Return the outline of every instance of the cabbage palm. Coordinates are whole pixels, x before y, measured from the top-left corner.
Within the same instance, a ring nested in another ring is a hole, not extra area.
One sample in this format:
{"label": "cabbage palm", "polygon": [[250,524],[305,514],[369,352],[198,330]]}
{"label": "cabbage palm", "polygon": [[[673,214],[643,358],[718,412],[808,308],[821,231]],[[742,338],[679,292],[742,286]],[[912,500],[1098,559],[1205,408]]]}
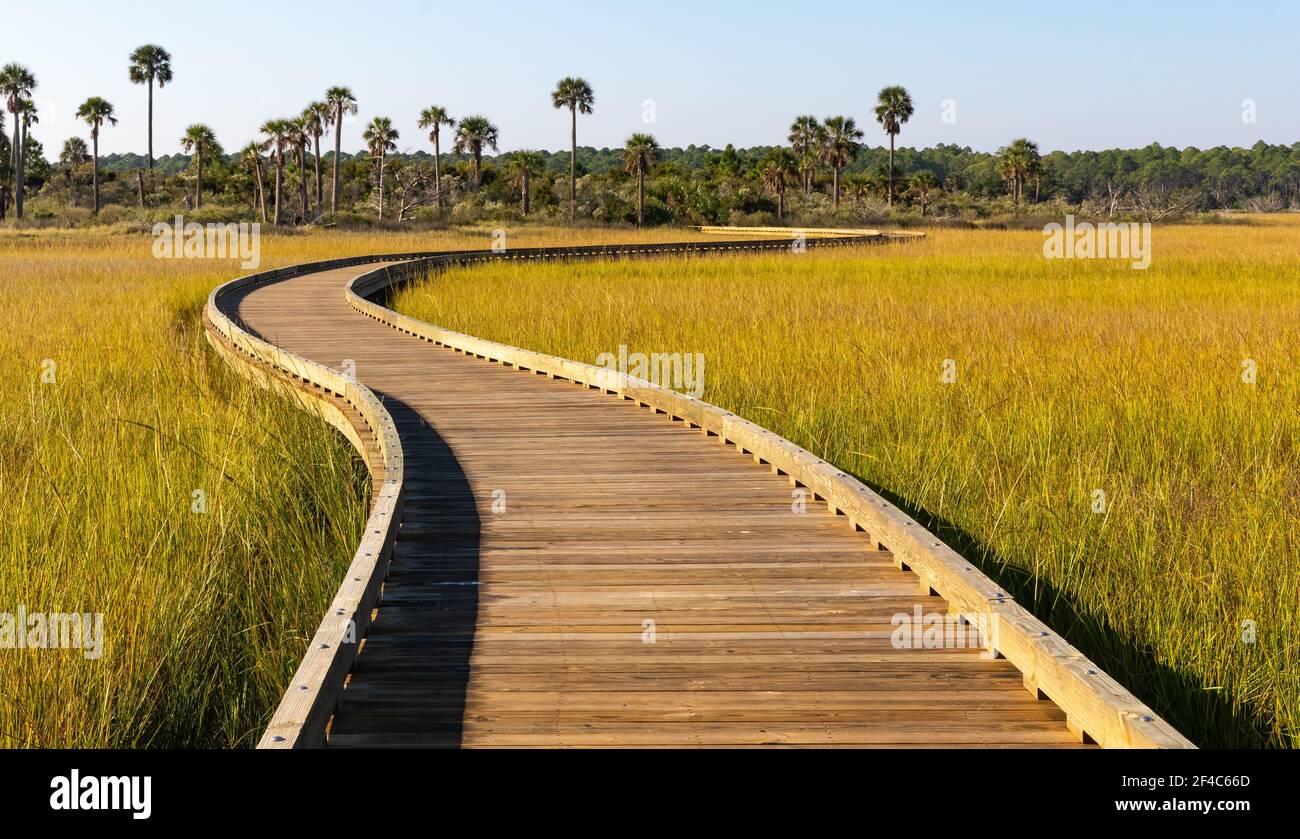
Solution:
{"label": "cabbage palm", "polygon": [[784,194],[789,178],[796,174],[798,167],[798,161],[793,150],[779,147],[772,150],[759,167],[759,173],[765,186],[777,196],[777,223],[784,222]]}
{"label": "cabbage palm", "polygon": [[796,156],[800,158],[801,164],[800,171],[803,178],[803,189],[805,194],[811,194],[817,158],[822,142],[823,129],[816,117],[809,115],[795,117],[790,128],[789,140]]}
{"label": "cabbage palm", "polygon": [[1033,203],[1038,203],[1041,181],[1045,171],[1045,167],[1037,144],[1026,139],[1022,139],[1023,144],[1023,154],[1026,159],[1025,175],[1026,180],[1033,179],[1035,186]]}
{"label": "cabbage palm", "polygon": [[498,148],[499,130],[486,117],[478,115],[464,117],[457,128],[453,148],[456,153],[471,153],[473,160],[474,181],[476,186],[481,184],[481,156],[485,146],[494,150]]}
{"label": "cabbage palm", "polygon": [[888,200],[888,206],[893,207],[895,169],[894,165],[895,139],[901,130],[901,126],[907,122],[913,114],[914,108],[911,97],[902,86],[895,85],[883,88],[878,95],[878,102],[875,108],[875,116],[889,137]]}
{"label": "cabbage palm", "polygon": [[825,119],[821,152],[822,160],[833,168],[833,200],[835,209],[839,207],[841,192],[841,175],[843,168],[853,161],[858,155],[863,134],[852,117],[835,116]]}
{"label": "cabbage palm", "polygon": [[324,99],[331,109],[327,124],[333,125],[335,132],[335,154],[333,162],[331,212],[337,212],[338,208],[341,144],[341,126],[346,115],[354,115],[358,112],[357,99],[349,87],[337,86],[328,89]]}
{"label": "cabbage palm", "polygon": [[196,188],[195,195],[195,209],[200,209],[202,205],[202,183],[205,157],[215,157],[220,155],[222,151],[211,128],[202,124],[194,124],[189,126],[180,140],[181,149],[186,153],[194,156],[197,166]]}
{"label": "cabbage palm", "polygon": [[117,121],[114,115],[114,109],[111,103],[100,97],[95,96],[87,99],[76,112],[76,116],[86,122],[91,127],[91,135],[94,165],[93,174],[93,193],[94,197],[93,210],[96,215],[100,208],[98,169],[98,142],[100,129],[105,122],[116,125]]}
{"label": "cabbage palm", "polygon": [[512,155],[506,166],[506,171],[514,175],[515,183],[521,188],[521,207],[522,215],[527,216],[531,208],[530,193],[531,178],[543,175],[545,168],[545,159],[541,153],[536,151],[519,151]]}
{"label": "cabbage palm", "polygon": [[435,176],[437,201],[439,214],[444,210],[444,197],[443,193],[440,166],[440,130],[442,126],[453,127],[456,121],[450,117],[445,108],[438,106],[430,106],[422,111],[418,123],[418,127],[429,131],[429,138],[434,145],[435,149],[434,172]]}
{"label": "cabbage palm", "polygon": [[66,140],[60,153],[59,160],[60,164],[70,169],[90,161],[90,150],[85,141],[77,136],[72,136]]}
{"label": "cabbage palm", "polygon": [[267,223],[267,214],[264,183],[261,164],[262,147],[255,141],[245,146],[240,153],[240,162],[243,167],[251,171],[254,178],[254,202],[255,208],[260,208],[261,221]]}
{"label": "cabbage palm", "polygon": [[933,173],[927,170],[923,170],[914,174],[910,180],[908,192],[921,204],[921,214],[923,218],[926,216],[929,205],[940,188],[939,181]]}
{"label": "cabbage palm", "polygon": [[641,133],[634,133],[626,140],[624,154],[625,171],[629,174],[636,174],[638,181],[637,221],[638,228],[644,226],[644,184],[645,178],[657,160],[658,143],[652,135]]}
{"label": "cabbage palm", "polygon": [[309,104],[301,114],[301,118],[313,142],[314,158],[314,174],[316,190],[316,201],[319,212],[323,212],[323,187],[321,167],[320,140],[332,112],[332,108],[328,103],[317,101]]}
{"label": "cabbage palm", "polygon": [[571,220],[576,214],[576,118],[578,113],[591,114],[593,110],[594,94],[589,83],[580,77],[567,77],[558,82],[552,94],[552,104],[557,109],[567,107],[571,113],[570,214]]}
{"label": "cabbage palm", "polygon": [[379,192],[379,218],[383,220],[384,208],[385,166],[388,152],[396,150],[396,141],[399,136],[390,119],[385,117],[376,117],[364,131],[363,137],[371,156],[377,163],[377,180]]}
{"label": "cabbage palm", "polygon": [[146,44],[135,49],[130,55],[129,76],[131,83],[148,85],[148,168],[152,170],[154,161],[152,139],[153,117],[153,92],[155,83],[160,90],[173,79],[171,64],[171,57],[167,50],[158,45]]}
{"label": "cabbage palm", "polygon": [[11,165],[15,180],[15,213],[17,218],[23,218],[25,182],[25,137],[22,131],[23,120],[20,115],[37,84],[34,75],[24,66],[11,62],[0,69],[0,95],[4,96],[7,109],[14,116],[13,139],[11,150]]}
{"label": "cabbage palm", "polygon": [[292,128],[290,139],[293,150],[297,159],[300,208],[299,218],[305,224],[308,216],[308,198],[306,157],[307,149],[311,142],[311,135],[306,121],[302,115],[289,121]]}
{"label": "cabbage palm", "polygon": [[294,129],[291,121],[283,119],[273,119],[265,122],[259,130],[265,137],[261,145],[262,149],[271,151],[276,164],[276,173],[274,195],[275,201],[273,219],[273,224],[279,225],[281,218],[282,190],[285,152],[290,146]]}
{"label": "cabbage palm", "polygon": [[1018,138],[1009,145],[998,150],[998,163],[999,173],[1007,182],[1014,201],[1017,205],[1021,203],[1024,185],[1030,177],[1041,177],[1042,165],[1037,144],[1025,138]]}

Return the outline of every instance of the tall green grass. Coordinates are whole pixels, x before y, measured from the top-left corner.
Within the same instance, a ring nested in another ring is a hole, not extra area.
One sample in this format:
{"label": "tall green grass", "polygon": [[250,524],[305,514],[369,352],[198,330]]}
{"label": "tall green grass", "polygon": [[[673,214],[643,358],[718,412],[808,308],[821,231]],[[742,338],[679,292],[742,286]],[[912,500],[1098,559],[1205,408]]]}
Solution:
{"label": "tall green grass", "polygon": [[[1300,349],[1300,223],[1289,217],[1246,226],[1156,227],[1152,268],[1139,272],[1118,261],[1046,261],[1039,232],[933,231],[924,243],[789,255],[561,264],[498,263],[447,274],[399,293],[394,305],[405,313],[459,331],[587,361],[627,343],[631,351],[704,352],[707,361],[705,398],[775,430],[894,497],[1193,739],[1205,746],[1300,746]],[[1257,365],[1256,384],[1241,380],[1246,359]],[[956,363],[956,382],[941,383],[943,364]],[[1105,493],[1105,512],[1094,512],[1098,489]]]}

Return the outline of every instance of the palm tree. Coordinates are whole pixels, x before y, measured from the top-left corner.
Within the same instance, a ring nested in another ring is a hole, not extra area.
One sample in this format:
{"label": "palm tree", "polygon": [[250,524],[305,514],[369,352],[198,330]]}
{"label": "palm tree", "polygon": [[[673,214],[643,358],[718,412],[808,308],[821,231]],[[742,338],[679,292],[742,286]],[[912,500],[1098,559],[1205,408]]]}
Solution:
{"label": "palm tree", "polygon": [[91,135],[94,165],[93,174],[93,191],[94,197],[93,210],[96,215],[100,207],[98,169],[98,143],[100,127],[106,122],[117,124],[112,104],[100,97],[95,96],[87,99],[79,108],[76,113],[77,117],[85,121],[91,127]]}
{"label": "palm tree", "polygon": [[299,217],[303,223],[307,223],[308,211],[308,201],[306,153],[312,139],[305,119],[301,116],[290,121],[291,129],[290,141],[297,158],[300,207]]}
{"label": "palm tree", "polygon": [[498,148],[499,130],[486,117],[479,115],[464,117],[457,128],[453,148],[456,153],[463,153],[467,151],[472,155],[475,185],[481,185],[481,159],[483,148],[487,146],[494,150]]}
{"label": "palm tree", "polygon": [[794,152],[789,149],[778,147],[773,150],[760,165],[759,172],[765,186],[774,192],[777,197],[777,223],[784,222],[784,193],[789,178],[796,174],[798,167],[798,162]]}
{"label": "palm tree", "polygon": [[571,221],[576,214],[576,118],[578,113],[591,114],[593,110],[594,94],[588,82],[580,77],[567,77],[558,82],[552,94],[552,104],[557,109],[566,107],[571,111],[570,212]]}
{"label": "palm tree", "polygon": [[1024,138],[1018,138],[1009,145],[999,150],[999,173],[1008,183],[1014,201],[1018,206],[1022,201],[1024,185],[1030,177],[1040,179],[1043,171],[1038,145]]}
{"label": "palm tree", "polygon": [[59,163],[66,167],[74,167],[90,161],[90,149],[82,138],[73,135],[65,141],[59,156]]}
{"label": "palm tree", "polygon": [[275,201],[273,224],[279,225],[281,216],[282,192],[285,150],[290,146],[293,129],[292,121],[283,119],[273,119],[265,122],[259,130],[265,137],[262,143],[261,148],[272,152],[276,165],[276,174],[274,195]]}
{"label": "palm tree", "polygon": [[376,117],[363,133],[363,138],[372,157],[376,160],[377,168],[377,178],[379,193],[379,218],[383,220],[384,206],[384,180],[386,157],[388,152],[396,150],[396,140],[399,136],[390,119],[385,117]]}
{"label": "palm tree", "polygon": [[889,137],[888,202],[889,207],[893,207],[894,189],[894,154],[895,138],[901,130],[901,126],[907,122],[913,114],[914,108],[911,97],[902,86],[895,85],[883,88],[878,95],[878,101],[875,111],[875,116]]}
{"label": "palm tree", "polygon": [[7,108],[14,117],[13,138],[11,150],[11,162],[15,179],[15,214],[20,220],[23,216],[25,179],[25,137],[22,131],[23,120],[19,115],[24,111],[25,105],[36,85],[36,77],[26,68],[14,62],[0,68],[0,94],[5,95]]}
{"label": "palm tree", "polygon": [[222,151],[211,128],[202,124],[194,124],[189,126],[180,140],[180,146],[185,153],[194,155],[197,166],[195,201],[195,210],[202,208],[202,187],[204,163],[205,156],[214,157],[221,155]]}
{"label": "palm tree", "polygon": [[659,145],[652,135],[641,133],[634,133],[626,140],[624,154],[625,169],[628,174],[636,174],[638,182],[637,226],[642,227],[644,223],[644,183],[645,177],[656,162]]}
{"label": "palm tree", "polygon": [[803,177],[804,194],[811,194],[818,152],[822,144],[823,129],[816,117],[809,115],[796,117],[790,128],[789,140],[795,153],[801,160],[800,171]]}
{"label": "palm tree", "polygon": [[833,206],[838,209],[840,202],[840,182],[842,169],[855,159],[860,149],[860,141],[864,133],[857,128],[855,120],[851,117],[836,116],[825,118],[822,141],[822,160],[833,168]]}
{"label": "palm tree", "polygon": [[313,142],[314,156],[314,170],[316,189],[316,199],[318,212],[323,212],[323,186],[321,168],[320,139],[329,120],[333,109],[328,103],[316,101],[309,104],[300,115]]}
{"label": "palm tree", "polygon": [[261,222],[267,223],[267,214],[264,183],[262,174],[261,159],[262,147],[255,141],[245,146],[240,153],[240,164],[252,172],[254,177],[254,208],[260,207]]}
{"label": "palm tree", "polygon": [[356,98],[349,87],[335,86],[327,90],[325,100],[332,110],[326,122],[333,125],[335,132],[335,145],[333,166],[331,212],[338,212],[339,181],[341,146],[341,128],[345,115],[355,115],[358,110]]}
{"label": "palm tree", "polygon": [[27,142],[29,138],[31,126],[40,123],[37,106],[30,97],[23,97],[18,102],[18,113],[16,117],[21,121],[21,142],[24,171],[26,164]]}
{"label": "palm tree", "polygon": [[74,136],[66,139],[59,156],[59,163],[63,170],[66,182],[69,189],[69,204],[75,205],[75,195],[72,190],[74,174],[77,168],[90,160],[90,151],[85,141],[80,137]]}
{"label": "palm tree", "polygon": [[521,207],[522,215],[527,216],[531,210],[530,194],[531,178],[542,175],[545,170],[545,159],[540,152],[525,150],[519,151],[512,155],[506,166],[506,171],[514,175],[515,183],[521,188]]}
{"label": "palm tree", "polygon": [[430,106],[422,111],[419,119],[418,128],[430,130],[429,137],[435,148],[434,170],[438,208],[439,214],[444,210],[444,204],[440,167],[440,130],[442,126],[453,127],[456,121],[450,117],[445,108],[438,106]]}
{"label": "palm tree", "polygon": [[922,218],[926,216],[929,203],[933,200],[935,193],[939,191],[940,185],[936,176],[928,170],[923,170],[914,174],[910,180],[908,192],[921,204]]}
{"label": "palm tree", "polygon": [[148,85],[148,168],[152,170],[154,161],[152,140],[153,108],[153,93],[155,82],[160,90],[174,78],[171,66],[171,55],[162,46],[147,44],[139,47],[132,52],[129,58],[129,78],[132,83]]}
{"label": "palm tree", "polygon": [[1038,203],[1041,183],[1042,178],[1046,170],[1037,144],[1022,138],[1024,156],[1027,162],[1025,173],[1026,180],[1030,179],[1034,180],[1034,203]]}

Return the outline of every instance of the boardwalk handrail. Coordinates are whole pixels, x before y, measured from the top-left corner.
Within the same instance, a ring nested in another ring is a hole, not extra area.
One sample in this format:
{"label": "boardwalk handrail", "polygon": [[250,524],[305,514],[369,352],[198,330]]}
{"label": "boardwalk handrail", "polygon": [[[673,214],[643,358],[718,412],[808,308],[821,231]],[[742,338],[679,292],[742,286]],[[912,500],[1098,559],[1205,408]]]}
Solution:
{"label": "boardwalk handrail", "polygon": [[[959,615],[983,627],[993,649],[1021,671],[1027,688],[1050,698],[1065,712],[1070,727],[1079,737],[1109,748],[1196,748],[1193,744],[1140,700],[1032,614],[962,556],[857,479],[789,441],[733,413],[693,397],[609,369],[457,333],[403,315],[367,299],[370,295],[422,275],[493,258],[491,253],[475,252],[438,256],[376,270],[355,278],[346,286],[349,303],[360,312],[414,336],[473,355],[602,390],[652,408],[752,455],[826,502],[831,511],[846,516],[853,527],[865,531],[919,577],[925,589],[939,593]],[[515,258],[560,258],[589,255],[585,249],[538,249]],[[768,240],[752,247],[789,247],[794,241]],[[847,239],[823,241],[830,245],[855,241]],[[659,250],[695,250],[677,245]]]}
{"label": "boardwalk handrail", "polygon": [[[601,245],[584,247],[378,254],[307,263],[245,276],[224,283],[211,292],[203,313],[219,337],[207,334],[226,361],[241,361],[256,370],[268,368],[287,380],[309,384],[320,390],[312,395],[327,401],[335,397],[353,406],[369,426],[346,436],[365,457],[365,435],[373,437],[383,465],[383,483],[373,503],[360,544],[286,691],[258,743],[258,748],[307,748],[323,745],[330,719],[378,599],[401,521],[404,459],[392,417],[372,391],[340,371],[285,350],[249,333],[222,309],[221,300],[238,291],[311,273],[369,264],[444,259],[454,260],[591,258],[674,253],[785,249],[789,244],[746,240],[738,241],[636,245]],[[889,233],[829,240],[809,239],[807,245],[839,245],[891,240]],[[337,426],[347,420],[335,409],[330,421]]]}

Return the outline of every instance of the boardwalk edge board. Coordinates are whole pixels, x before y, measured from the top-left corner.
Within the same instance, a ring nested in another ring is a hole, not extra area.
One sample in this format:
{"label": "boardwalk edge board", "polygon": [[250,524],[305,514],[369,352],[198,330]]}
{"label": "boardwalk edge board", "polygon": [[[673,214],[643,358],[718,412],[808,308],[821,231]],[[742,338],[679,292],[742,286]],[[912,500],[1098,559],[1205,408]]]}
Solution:
{"label": "boardwalk edge board", "polygon": [[211,292],[206,313],[216,330],[237,352],[222,354],[225,360],[267,365],[288,378],[318,386],[322,400],[336,395],[356,408],[374,430],[385,470],[384,481],[352,565],[259,744],[259,748],[319,747],[357,650],[357,643],[340,643],[350,628],[361,639],[377,602],[401,516],[402,451],[389,414],[371,391],[335,370],[287,352],[244,331],[220,309],[220,299],[234,291],[320,271],[378,263],[391,263],[353,278],[346,287],[347,302],[359,312],[403,332],[451,349],[609,393],[659,412],[732,446],[806,489],[895,556],[900,564],[918,576],[923,587],[945,597],[953,611],[971,621],[982,621],[999,654],[1023,673],[1026,689],[1059,705],[1075,735],[1108,748],[1194,748],[1193,744],[1136,697],[1011,598],[969,562],[855,478],[770,431],[707,402],[599,367],[464,335],[402,315],[368,299],[379,292],[435,272],[500,259],[566,260],[741,251],[786,251],[799,244],[822,246],[887,242],[911,237],[874,231],[815,231],[707,228],[703,232],[803,235],[796,239],[780,239],[375,255],[299,265],[229,281]]}

